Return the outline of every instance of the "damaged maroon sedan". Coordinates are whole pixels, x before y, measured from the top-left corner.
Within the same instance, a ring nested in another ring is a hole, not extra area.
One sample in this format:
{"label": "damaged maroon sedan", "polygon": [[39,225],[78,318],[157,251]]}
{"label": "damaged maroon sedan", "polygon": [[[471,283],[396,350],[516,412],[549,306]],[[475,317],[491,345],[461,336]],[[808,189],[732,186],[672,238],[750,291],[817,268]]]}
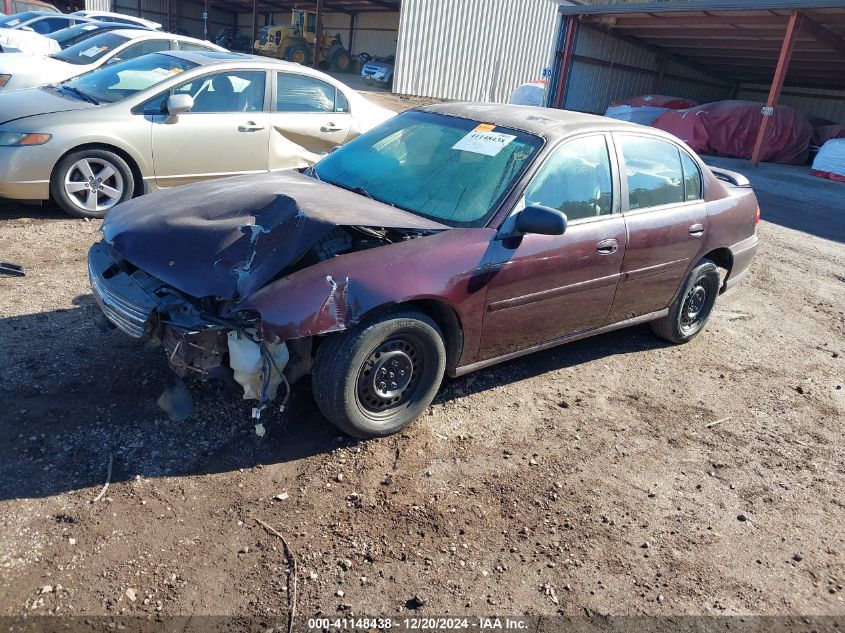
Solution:
{"label": "damaged maroon sedan", "polygon": [[[160,340],[178,377],[231,377],[243,388],[244,398],[257,400],[254,418],[276,398],[285,403],[292,383],[310,373],[316,402],[326,417],[344,431],[360,438],[396,433],[420,415],[434,398],[445,372],[453,377],[537,350],[638,323],[650,322],[656,334],[677,344],[688,341],[704,328],[718,294],[746,276],[757,247],[759,208],[747,181],[736,173],[710,169],[680,141],[660,131],[593,116],[549,109],[477,104],[443,104],[405,112],[325,157],[316,167],[304,171],[240,177],[190,185],[123,203],[110,212],[101,228],[104,238],[89,252],[89,273],[94,294],[107,318],[128,335]],[[172,418],[188,415],[169,406]]]}

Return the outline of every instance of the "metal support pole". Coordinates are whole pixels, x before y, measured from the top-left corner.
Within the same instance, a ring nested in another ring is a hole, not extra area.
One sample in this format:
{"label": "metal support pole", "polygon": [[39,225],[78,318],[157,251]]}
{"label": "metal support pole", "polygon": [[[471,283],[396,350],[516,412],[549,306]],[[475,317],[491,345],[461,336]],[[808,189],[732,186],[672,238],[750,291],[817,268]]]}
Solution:
{"label": "metal support pole", "polygon": [[138,17],[142,17],[142,11],[141,0],[137,0],[137,15]]}
{"label": "metal support pole", "polygon": [[668,64],[668,57],[661,55],[659,58],[657,66],[657,73],[653,86],[653,94],[662,94],[665,77]]}
{"label": "metal support pole", "polygon": [[173,4],[172,0],[167,0],[167,16],[168,32],[173,33],[174,31],[173,8]]}
{"label": "metal support pole", "polygon": [[352,55],[353,49],[353,44],[355,29],[355,25],[357,13],[353,13],[350,17],[349,36],[347,44],[347,48]]}
{"label": "metal support pole", "polygon": [[205,0],[204,12],[203,16],[204,26],[204,40],[208,41],[209,37],[209,29],[208,29],[210,13],[210,0]]}
{"label": "metal support pole", "polygon": [[253,0],[252,9],[252,28],[251,53],[254,48],[254,44],[258,37],[258,0]]}
{"label": "metal support pole", "polygon": [[316,5],[315,43],[314,48],[313,62],[312,65],[314,69],[319,69],[320,59],[320,54],[322,35],[322,23],[323,0],[317,0]]}
{"label": "metal support pole", "polygon": [[760,163],[765,143],[765,137],[773,115],[773,109],[778,103],[798,36],[800,32],[802,15],[801,11],[793,10],[790,16],[782,46],[778,63],[770,90],[766,106],[762,112],[762,119],[752,155],[751,164],[755,166]]}
{"label": "metal support pole", "polygon": [[574,17],[566,17],[565,35],[563,46],[563,50],[558,53],[561,58],[561,63],[558,78],[558,83],[555,95],[554,108],[562,108],[565,102],[565,95],[567,83],[569,77],[574,49],[574,44],[577,28],[577,23]]}

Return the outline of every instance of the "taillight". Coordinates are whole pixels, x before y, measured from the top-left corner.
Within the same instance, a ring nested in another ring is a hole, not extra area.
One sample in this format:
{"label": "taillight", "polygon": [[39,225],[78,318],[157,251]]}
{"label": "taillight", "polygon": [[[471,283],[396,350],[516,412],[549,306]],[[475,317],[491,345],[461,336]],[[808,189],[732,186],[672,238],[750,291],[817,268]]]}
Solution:
{"label": "taillight", "polygon": [[756,210],[755,221],[755,226],[760,223],[761,215],[761,211],[759,205],[758,205]]}

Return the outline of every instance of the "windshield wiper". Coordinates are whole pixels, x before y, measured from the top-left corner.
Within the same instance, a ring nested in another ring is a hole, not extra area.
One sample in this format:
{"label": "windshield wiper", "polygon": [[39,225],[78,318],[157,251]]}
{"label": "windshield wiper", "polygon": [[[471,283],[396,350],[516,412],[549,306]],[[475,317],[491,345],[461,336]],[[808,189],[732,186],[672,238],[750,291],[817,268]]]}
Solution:
{"label": "windshield wiper", "polygon": [[321,182],[322,182],[322,178],[320,178],[315,166],[311,166],[307,171],[307,175],[308,175],[317,180]]}
{"label": "windshield wiper", "polygon": [[77,95],[83,100],[92,103],[96,105],[100,105],[100,101],[88,94],[78,89],[66,85],[59,87],[59,90],[65,90]]}
{"label": "windshield wiper", "polygon": [[356,186],[358,187],[351,188],[350,191],[369,198],[373,200],[378,200],[373,196],[364,188],[360,186]]}

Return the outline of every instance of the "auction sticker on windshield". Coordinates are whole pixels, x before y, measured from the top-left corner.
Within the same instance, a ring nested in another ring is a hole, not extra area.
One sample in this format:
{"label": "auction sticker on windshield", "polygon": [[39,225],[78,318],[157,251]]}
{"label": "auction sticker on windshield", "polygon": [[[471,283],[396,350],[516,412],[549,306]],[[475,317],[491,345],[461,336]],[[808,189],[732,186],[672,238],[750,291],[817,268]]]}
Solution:
{"label": "auction sticker on windshield", "polygon": [[506,134],[493,131],[495,126],[488,124],[480,124],[454,145],[452,149],[481,154],[494,157],[503,149],[517,137],[514,135]]}
{"label": "auction sticker on windshield", "polygon": [[86,57],[90,57],[88,58],[94,57],[104,50],[108,50],[108,46],[93,46],[81,52],[80,51],[80,55]]}

